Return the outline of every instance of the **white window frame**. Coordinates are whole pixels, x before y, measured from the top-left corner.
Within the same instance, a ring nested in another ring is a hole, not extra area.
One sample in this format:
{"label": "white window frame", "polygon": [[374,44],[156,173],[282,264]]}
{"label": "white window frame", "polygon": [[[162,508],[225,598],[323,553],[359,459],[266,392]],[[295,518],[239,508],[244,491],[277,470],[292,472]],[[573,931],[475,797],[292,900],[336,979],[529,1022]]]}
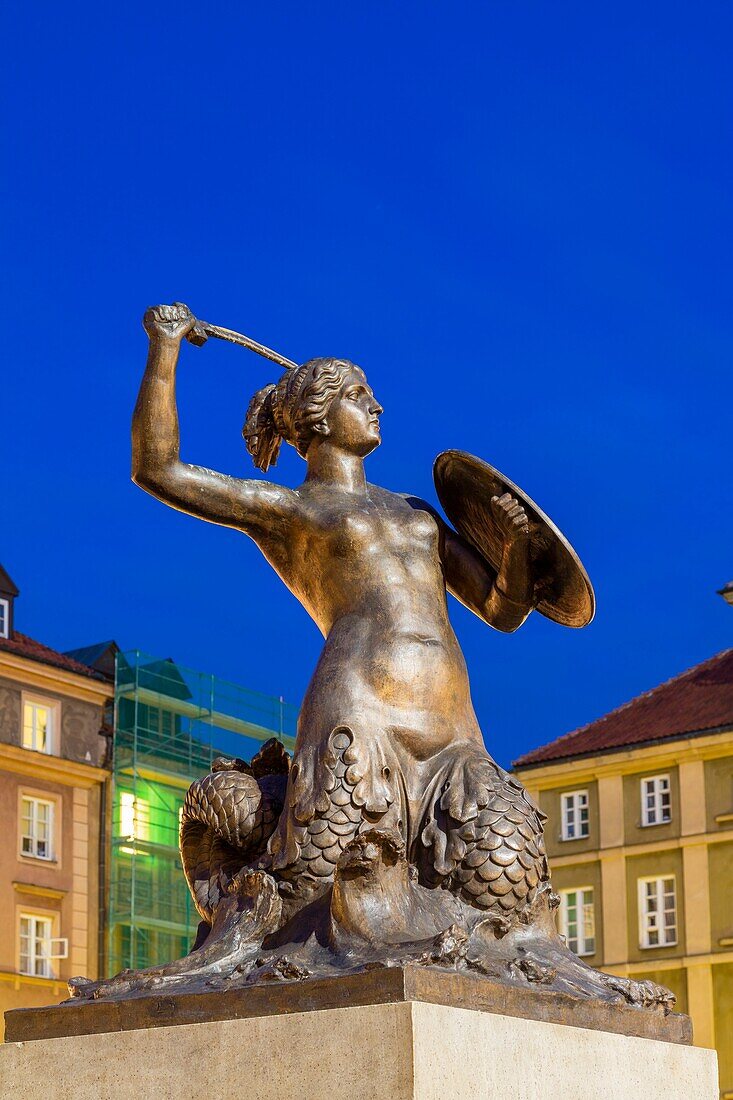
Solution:
{"label": "white window frame", "polygon": [[[53,964],[56,960],[68,958],[68,939],[64,937],[54,937],[53,933],[57,919],[55,914],[20,911],[18,915],[17,933],[18,939],[18,973],[30,977],[57,978],[56,969]],[[44,925],[46,934],[39,936],[38,929]],[[27,940],[28,951],[23,952],[24,940]],[[24,935],[24,922],[27,922],[28,931]],[[39,940],[42,946],[39,951]],[[24,954],[27,960],[24,963]]]}
{"label": "white window frame", "polygon": [[[561,840],[568,841],[587,839],[590,835],[590,801],[588,788],[562,793],[560,797],[561,815]],[[575,831],[574,836],[570,834],[570,824],[568,820],[568,810],[572,810]],[[581,809],[585,809],[585,832],[578,831],[581,826]],[[584,795],[585,805],[581,806],[580,800]]]}
{"label": "white window frame", "polygon": [[[643,777],[640,781],[641,821],[642,828],[669,823],[672,819],[671,778],[669,773],[661,774]],[[646,788],[646,784],[652,784],[652,791],[648,792]],[[651,793],[652,805],[648,806],[649,794]],[[662,783],[666,781],[666,788],[662,789]],[[668,816],[664,817],[665,808]]]}
{"label": "white window frame", "polygon": [[[580,957],[596,954],[595,908],[594,888],[587,885],[560,890],[559,928],[569,948]],[[570,901],[571,896],[575,896],[576,928],[576,936],[571,935],[569,916]]]}
{"label": "white window frame", "polygon": [[1,622],[0,623],[0,637],[5,638],[9,638],[10,606],[10,602],[8,599],[0,597],[0,607],[3,613]]}
{"label": "white window frame", "polygon": [[[663,875],[638,878],[639,945],[641,949],[651,949],[674,946],[678,943],[678,916],[676,878],[676,874]],[[670,911],[674,914],[674,923],[670,929],[664,918],[665,913]],[[668,896],[672,898],[672,906],[671,910],[665,905]],[[666,888],[667,883],[672,883],[671,891]],[[652,908],[648,904],[652,899],[655,903]],[[654,888],[652,892],[648,888],[650,883]],[[655,933],[658,939],[653,942]]]}
{"label": "white window frame", "polygon": [[[55,861],[55,817],[56,805],[55,801],[41,798],[21,791],[20,812],[20,855],[24,858],[29,858],[50,861]],[[39,851],[39,845],[43,842],[38,833],[39,816],[37,811],[40,806],[48,807],[47,837],[46,841],[47,849],[45,855]],[[31,831],[26,834],[24,824],[26,816],[23,811],[25,802],[31,803]],[[25,850],[25,840],[30,840],[30,851]]]}
{"label": "white window frame", "polygon": [[[60,716],[60,705],[57,700],[50,699],[39,695],[23,692],[21,710],[21,747],[32,751],[36,751],[48,755],[58,755]],[[27,706],[45,708],[48,712],[49,719],[45,747],[41,748],[25,744],[25,715]]]}

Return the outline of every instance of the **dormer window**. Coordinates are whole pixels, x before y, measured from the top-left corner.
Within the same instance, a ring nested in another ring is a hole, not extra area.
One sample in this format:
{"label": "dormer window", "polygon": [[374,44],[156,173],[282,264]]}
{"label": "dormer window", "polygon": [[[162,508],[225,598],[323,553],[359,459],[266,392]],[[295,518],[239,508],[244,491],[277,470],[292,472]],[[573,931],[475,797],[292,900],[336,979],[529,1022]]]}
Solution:
{"label": "dormer window", "polygon": [[13,605],[15,597],[19,594],[17,587],[2,565],[0,565],[0,638],[11,638],[13,634]]}

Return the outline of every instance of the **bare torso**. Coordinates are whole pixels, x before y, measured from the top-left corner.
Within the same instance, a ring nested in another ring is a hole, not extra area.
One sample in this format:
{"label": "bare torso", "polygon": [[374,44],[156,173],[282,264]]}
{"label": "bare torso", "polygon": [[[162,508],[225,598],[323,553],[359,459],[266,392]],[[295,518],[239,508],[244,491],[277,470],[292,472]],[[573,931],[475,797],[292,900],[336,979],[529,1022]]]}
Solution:
{"label": "bare torso", "polygon": [[327,640],[304,701],[299,739],[327,737],[336,725],[375,724],[416,758],[430,757],[457,737],[481,739],[471,702],[465,662],[448,616],[439,527],[434,515],[403,497],[368,483],[365,493],[346,493],[332,487],[306,484],[300,491],[300,520],[289,537],[273,546],[267,536],[260,546],[286,584],[312,617]]}

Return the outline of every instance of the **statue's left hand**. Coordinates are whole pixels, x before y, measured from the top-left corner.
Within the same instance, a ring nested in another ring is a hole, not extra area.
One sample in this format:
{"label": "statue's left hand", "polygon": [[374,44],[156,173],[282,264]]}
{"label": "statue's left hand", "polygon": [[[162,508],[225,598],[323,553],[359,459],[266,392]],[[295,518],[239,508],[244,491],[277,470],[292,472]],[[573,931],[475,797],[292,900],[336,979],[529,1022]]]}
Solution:
{"label": "statue's left hand", "polygon": [[491,501],[491,510],[494,518],[506,541],[517,542],[529,541],[529,522],[527,514],[523,506],[509,493],[507,492],[500,496],[492,496]]}

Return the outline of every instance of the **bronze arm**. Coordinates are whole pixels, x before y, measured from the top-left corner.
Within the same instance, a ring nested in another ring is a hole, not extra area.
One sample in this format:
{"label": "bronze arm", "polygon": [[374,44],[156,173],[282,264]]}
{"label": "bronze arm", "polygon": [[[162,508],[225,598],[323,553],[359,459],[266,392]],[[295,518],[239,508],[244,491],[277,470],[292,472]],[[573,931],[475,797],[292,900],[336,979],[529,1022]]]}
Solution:
{"label": "bronze arm", "polygon": [[497,576],[478,553],[459,535],[441,522],[442,530],[442,558],[447,588],[457,599],[495,629],[508,633],[515,631],[523,624],[534,606],[527,558],[522,545],[511,541],[505,543],[501,567]]}
{"label": "bronze arm", "polygon": [[139,486],[157,498],[179,510],[211,522],[240,529],[250,534],[266,534],[269,539],[277,535],[295,514],[298,496],[291,490],[258,480],[238,479],[181,461],[179,423],[175,391],[176,373],[181,341],[195,321],[190,313],[181,306],[163,306],[147,311],[143,322],[150,339],[147,363],[132,420],[132,479]]}

